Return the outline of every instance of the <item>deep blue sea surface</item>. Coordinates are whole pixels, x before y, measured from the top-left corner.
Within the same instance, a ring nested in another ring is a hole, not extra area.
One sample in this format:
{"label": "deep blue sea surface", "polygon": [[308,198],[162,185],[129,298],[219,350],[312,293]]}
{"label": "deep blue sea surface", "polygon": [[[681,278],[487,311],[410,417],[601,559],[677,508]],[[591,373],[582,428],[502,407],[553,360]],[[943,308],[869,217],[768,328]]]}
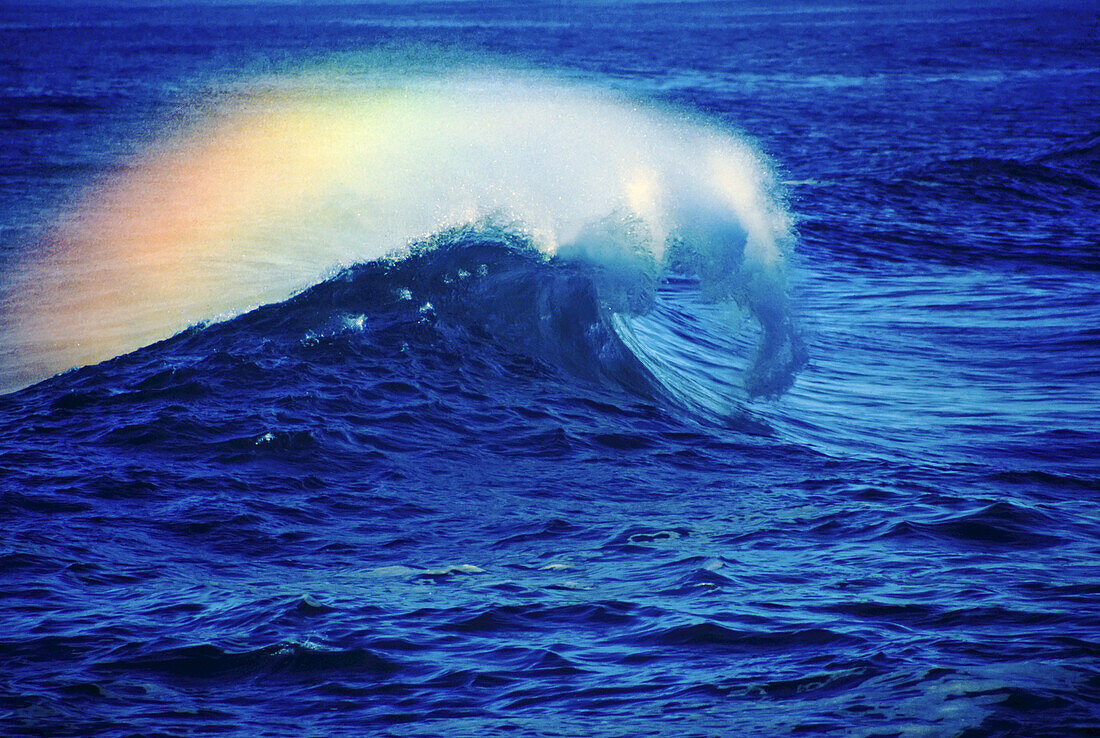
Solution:
{"label": "deep blue sea surface", "polygon": [[0,735],[616,735],[1060,736],[1100,734],[1100,6],[1093,3],[505,2],[116,5],[8,2],[0,6],[0,677]]}

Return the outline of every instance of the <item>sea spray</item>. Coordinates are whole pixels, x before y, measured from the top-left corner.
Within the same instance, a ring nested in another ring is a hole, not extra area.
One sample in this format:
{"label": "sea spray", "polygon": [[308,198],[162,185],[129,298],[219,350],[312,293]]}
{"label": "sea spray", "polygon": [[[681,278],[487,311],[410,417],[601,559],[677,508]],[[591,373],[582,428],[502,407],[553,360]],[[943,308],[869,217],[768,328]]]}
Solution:
{"label": "sea spray", "polygon": [[776,394],[785,388],[801,360],[786,305],[784,264],[791,225],[764,160],[746,141],[706,121],[653,104],[537,76],[481,70],[457,75],[326,82],[323,74],[293,76],[242,87],[232,101],[215,104],[190,129],[157,142],[132,166],[83,193],[54,231],[55,237],[24,262],[5,288],[0,340],[14,348],[0,364],[0,388],[10,390],[72,367],[105,360],[172,335],[194,324],[224,319],[266,303],[281,301],[350,265],[407,253],[411,245],[458,228],[489,223],[518,234],[545,255],[590,264],[607,307],[617,313],[642,314],[651,306],[656,281],[667,269],[690,272],[708,301],[736,301],[761,323],[764,335],[744,382],[749,394]]}

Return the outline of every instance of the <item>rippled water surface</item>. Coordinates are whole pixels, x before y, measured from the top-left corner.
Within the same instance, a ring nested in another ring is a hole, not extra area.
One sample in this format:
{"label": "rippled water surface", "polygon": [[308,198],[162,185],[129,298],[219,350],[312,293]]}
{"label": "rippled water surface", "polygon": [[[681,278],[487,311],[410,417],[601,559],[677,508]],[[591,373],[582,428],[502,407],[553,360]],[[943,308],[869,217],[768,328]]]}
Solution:
{"label": "rippled water surface", "polygon": [[1089,3],[869,5],[682,3],[376,3],[300,7],[263,3],[111,8],[8,4],[0,9],[0,675],[0,733],[8,735],[872,735],[1061,736],[1100,732],[1100,255],[1100,13]]}

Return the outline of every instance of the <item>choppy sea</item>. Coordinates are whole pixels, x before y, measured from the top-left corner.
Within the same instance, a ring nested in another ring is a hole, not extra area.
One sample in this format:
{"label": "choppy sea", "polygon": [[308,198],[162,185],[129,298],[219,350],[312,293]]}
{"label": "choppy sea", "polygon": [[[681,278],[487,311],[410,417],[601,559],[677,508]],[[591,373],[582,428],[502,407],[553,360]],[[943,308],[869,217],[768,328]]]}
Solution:
{"label": "choppy sea", "polygon": [[1100,734],[1100,6],[1087,2],[459,2],[3,3],[0,12],[0,727],[3,735],[1058,736]]}

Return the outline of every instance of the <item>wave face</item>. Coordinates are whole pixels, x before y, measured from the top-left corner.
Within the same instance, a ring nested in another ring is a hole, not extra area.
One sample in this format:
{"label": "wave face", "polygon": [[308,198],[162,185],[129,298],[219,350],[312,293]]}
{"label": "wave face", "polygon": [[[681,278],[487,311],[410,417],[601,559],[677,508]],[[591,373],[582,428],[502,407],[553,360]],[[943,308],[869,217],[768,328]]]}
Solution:
{"label": "wave face", "polygon": [[791,224],[765,163],[750,145],[725,131],[674,112],[588,90],[484,70],[457,76],[419,79],[380,74],[380,79],[336,82],[323,73],[269,78],[243,86],[233,101],[212,106],[192,129],[158,142],[129,169],[92,189],[64,216],[51,249],[26,261],[4,298],[4,342],[18,348],[0,369],[8,389],[78,365],[102,361],[200,323],[229,317],[265,303],[280,301],[352,264],[407,254],[411,245],[466,227],[513,234],[526,246],[591,271],[602,309],[629,316],[647,313],[662,275],[671,268],[695,278],[708,302],[735,302],[761,326],[763,338],[741,384],[750,396],[778,394],[789,385],[802,356],[787,308],[784,265]]}

